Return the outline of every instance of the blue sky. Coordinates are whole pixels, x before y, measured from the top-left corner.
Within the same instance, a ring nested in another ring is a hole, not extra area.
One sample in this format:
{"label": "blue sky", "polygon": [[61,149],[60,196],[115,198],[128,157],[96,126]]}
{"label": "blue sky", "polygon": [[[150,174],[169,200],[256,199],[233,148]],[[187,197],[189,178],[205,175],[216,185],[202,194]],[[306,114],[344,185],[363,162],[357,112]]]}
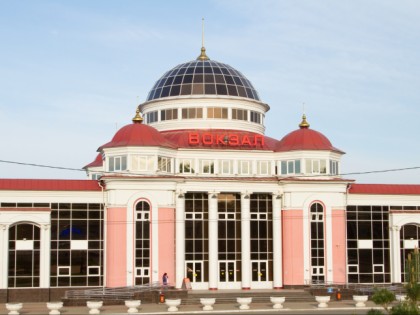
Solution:
{"label": "blue sky", "polygon": [[[304,102],[305,111],[311,127],[327,136],[335,146],[346,152],[342,162],[342,173],[348,173],[420,167],[420,2],[407,0],[395,1],[382,0],[304,1],[294,0],[166,1],[160,0],[126,1],[60,1],[2,0],[0,4],[0,135],[1,143],[0,160],[57,166],[78,169],[94,160],[98,147],[111,139],[117,129],[131,122],[137,104],[143,102],[154,83],[164,72],[181,63],[195,59],[201,51],[201,19],[205,18],[205,44],[209,58],[228,64],[242,72],[253,83],[263,101],[272,107],[266,116],[266,135],[279,139],[299,127]],[[0,178],[87,178],[83,172],[41,168],[0,163]],[[363,183],[420,183],[420,169],[347,176]]]}

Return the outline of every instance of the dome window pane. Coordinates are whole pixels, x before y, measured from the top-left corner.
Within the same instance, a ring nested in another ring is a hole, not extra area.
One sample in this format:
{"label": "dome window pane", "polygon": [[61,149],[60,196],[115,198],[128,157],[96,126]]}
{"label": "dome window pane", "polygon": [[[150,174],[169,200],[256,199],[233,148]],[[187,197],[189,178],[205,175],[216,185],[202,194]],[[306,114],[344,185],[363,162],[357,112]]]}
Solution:
{"label": "dome window pane", "polygon": [[249,98],[253,98],[253,95],[251,89],[247,88],[245,89],[246,91],[248,99]]}
{"label": "dome window pane", "polygon": [[184,67],[180,69],[178,73],[178,75],[181,75],[185,73],[187,69],[187,68]]}
{"label": "dome window pane", "polygon": [[211,67],[205,67],[204,69],[204,73],[208,74],[213,73],[213,71]]}
{"label": "dome window pane", "polygon": [[213,73],[218,74],[222,74],[222,72],[220,68],[218,67],[213,67]]}
{"label": "dome window pane", "polygon": [[186,84],[182,85],[181,91],[181,95],[190,95],[191,93],[192,85],[190,84]]}
{"label": "dome window pane", "polygon": [[204,75],[200,74],[195,74],[194,77],[193,82],[196,83],[203,83],[204,81]]}
{"label": "dome window pane", "polygon": [[172,86],[172,88],[170,92],[170,96],[178,96],[180,93],[180,85],[176,85]]}
{"label": "dome window pane", "polygon": [[195,95],[199,94],[203,94],[204,89],[204,85],[200,83],[198,84],[193,84],[193,90],[192,94]]}
{"label": "dome window pane", "polygon": [[245,90],[242,86],[239,86],[237,87],[239,96],[243,97],[247,97]]}
{"label": "dome window pane", "polygon": [[174,77],[168,77],[165,83],[165,86],[169,86],[173,83]]}
{"label": "dome window pane", "polygon": [[177,73],[179,69],[176,68],[172,70],[170,74],[172,76],[176,75],[176,73]]}
{"label": "dome window pane", "polygon": [[225,85],[220,84],[216,84],[217,94],[220,95],[227,95],[227,90]]}
{"label": "dome window pane", "polygon": [[161,97],[165,97],[169,96],[170,88],[170,86],[167,86],[162,89]]}
{"label": "dome window pane", "polygon": [[160,88],[156,90],[154,96],[153,94],[153,99],[159,98],[161,96],[162,88]]}
{"label": "dome window pane", "polygon": [[210,75],[208,74],[204,76],[205,82],[206,83],[213,83],[215,82],[214,75]]}
{"label": "dome window pane", "polygon": [[204,73],[204,68],[200,66],[197,66],[195,69],[195,74],[199,73],[201,73],[199,74]]}
{"label": "dome window pane", "polygon": [[233,79],[232,76],[225,76],[225,79],[227,84],[231,84],[233,85],[235,84]]}
{"label": "dome window pane", "polygon": [[179,75],[177,75],[174,80],[173,84],[176,85],[181,84],[182,82],[183,76]]}
{"label": "dome window pane", "polygon": [[244,86],[243,85],[243,84],[239,77],[235,76],[233,78],[235,83],[238,85]]}
{"label": "dome window pane", "polygon": [[225,81],[223,76],[221,75],[215,75],[215,81],[216,83],[220,83],[225,84]]}
{"label": "dome window pane", "polygon": [[216,89],[214,84],[205,84],[205,94],[216,94]]}
{"label": "dome window pane", "polygon": [[190,83],[192,83],[193,79],[193,75],[185,75],[183,79],[183,84]]}
{"label": "dome window pane", "polygon": [[158,86],[159,88],[163,87],[164,83],[166,80],[166,78],[164,78],[160,80]]}
{"label": "dome window pane", "polygon": [[236,86],[231,85],[227,85],[228,90],[228,94],[231,96],[238,96],[238,92],[237,91]]}
{"label": "dome window pane", "polygon": [[188,74],[193,74],[194,72],[195,67],[193,66],[192,66],[188,68],[187,69],[185,73]]}
{"label": "dome window pane", "polygon": [[[201,64],[205,67],[209,67],[210,66],[210,62],[209,61],[205,61],[205,62]],[[200,64],[200,61],[199,62]]]}
{"label": "dome window pane", "polygon": [[223,74],[228,75],[230,74],[228,70],[226,68],[222,67],[221,70]]}

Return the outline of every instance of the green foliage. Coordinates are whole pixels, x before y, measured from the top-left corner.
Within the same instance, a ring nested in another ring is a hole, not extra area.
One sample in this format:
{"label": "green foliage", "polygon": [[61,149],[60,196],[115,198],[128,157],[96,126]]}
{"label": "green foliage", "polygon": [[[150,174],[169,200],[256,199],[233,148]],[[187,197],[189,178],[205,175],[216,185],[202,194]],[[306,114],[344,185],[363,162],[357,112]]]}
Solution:
{"label": "green foliage", "polygon": [[420,299],[420,284],[418,283],[409,283],[406,287],[406,291],[408,300],[413,303],[416,304]]}
{"label": "green foliage", "polygon": [[383,312],[379,310],[375,309],[370,309],[367,313],[367,315],[383,315]]}
{"label": "green foliage", "polygon": [[388,308],[390,304],[394,301],[395,301],[395,294],[387,289],[383,288],[381,289],[376,289],[374,293],[371,298],[372,301],[376,304],[381,305],[388,313]]}
{"label": "green foliage", "polygon": [[412,303],[402,302],[393,307],[390,314],[393,315],[419,315],[420,313],[418,307],[414,304]]}

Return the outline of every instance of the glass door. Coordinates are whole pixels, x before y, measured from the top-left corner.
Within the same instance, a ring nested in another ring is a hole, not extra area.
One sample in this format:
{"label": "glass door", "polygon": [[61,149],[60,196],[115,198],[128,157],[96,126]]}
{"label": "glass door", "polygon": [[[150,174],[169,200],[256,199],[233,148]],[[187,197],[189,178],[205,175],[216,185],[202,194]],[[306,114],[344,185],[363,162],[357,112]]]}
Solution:
{"label": "glass door", "polygon": [[255,282],[263,282],[268,281],[268,265],[267,261],[252,261],[252,281]]}
{"label": "glass door", "polygon": [[219,261],[219,282],[225,283],[230,282],[235,282],[236,280],[236,262],[234,261]]}
{"label": "glass door", "polygon": [[187,278],[189,278],[191,283],[198,282],[203,282],[203,262],[201,261],[186,261],[186,270]]}

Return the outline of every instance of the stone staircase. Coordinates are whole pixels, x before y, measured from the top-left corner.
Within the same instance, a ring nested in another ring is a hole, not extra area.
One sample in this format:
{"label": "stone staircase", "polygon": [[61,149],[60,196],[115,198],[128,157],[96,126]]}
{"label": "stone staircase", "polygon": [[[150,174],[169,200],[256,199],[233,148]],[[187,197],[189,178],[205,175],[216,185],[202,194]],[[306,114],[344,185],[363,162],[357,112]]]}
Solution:
{"label": "stone staircase", "polygon": [[217,304],[235,304],[238,297],[252,297],[252,303],[267,303],[271,304],[270,297],[277,296],[285,297],[287,302],[313,302],[314,298],[310,291],[302,289],[283,289],[279,290],[252,290],[248,291],[236,290],[221,290],[216,292],[208,291],[188,291],[187,297],[182,298],[181,303],[183,305],[200,305],[200,298],[215,298]]}

